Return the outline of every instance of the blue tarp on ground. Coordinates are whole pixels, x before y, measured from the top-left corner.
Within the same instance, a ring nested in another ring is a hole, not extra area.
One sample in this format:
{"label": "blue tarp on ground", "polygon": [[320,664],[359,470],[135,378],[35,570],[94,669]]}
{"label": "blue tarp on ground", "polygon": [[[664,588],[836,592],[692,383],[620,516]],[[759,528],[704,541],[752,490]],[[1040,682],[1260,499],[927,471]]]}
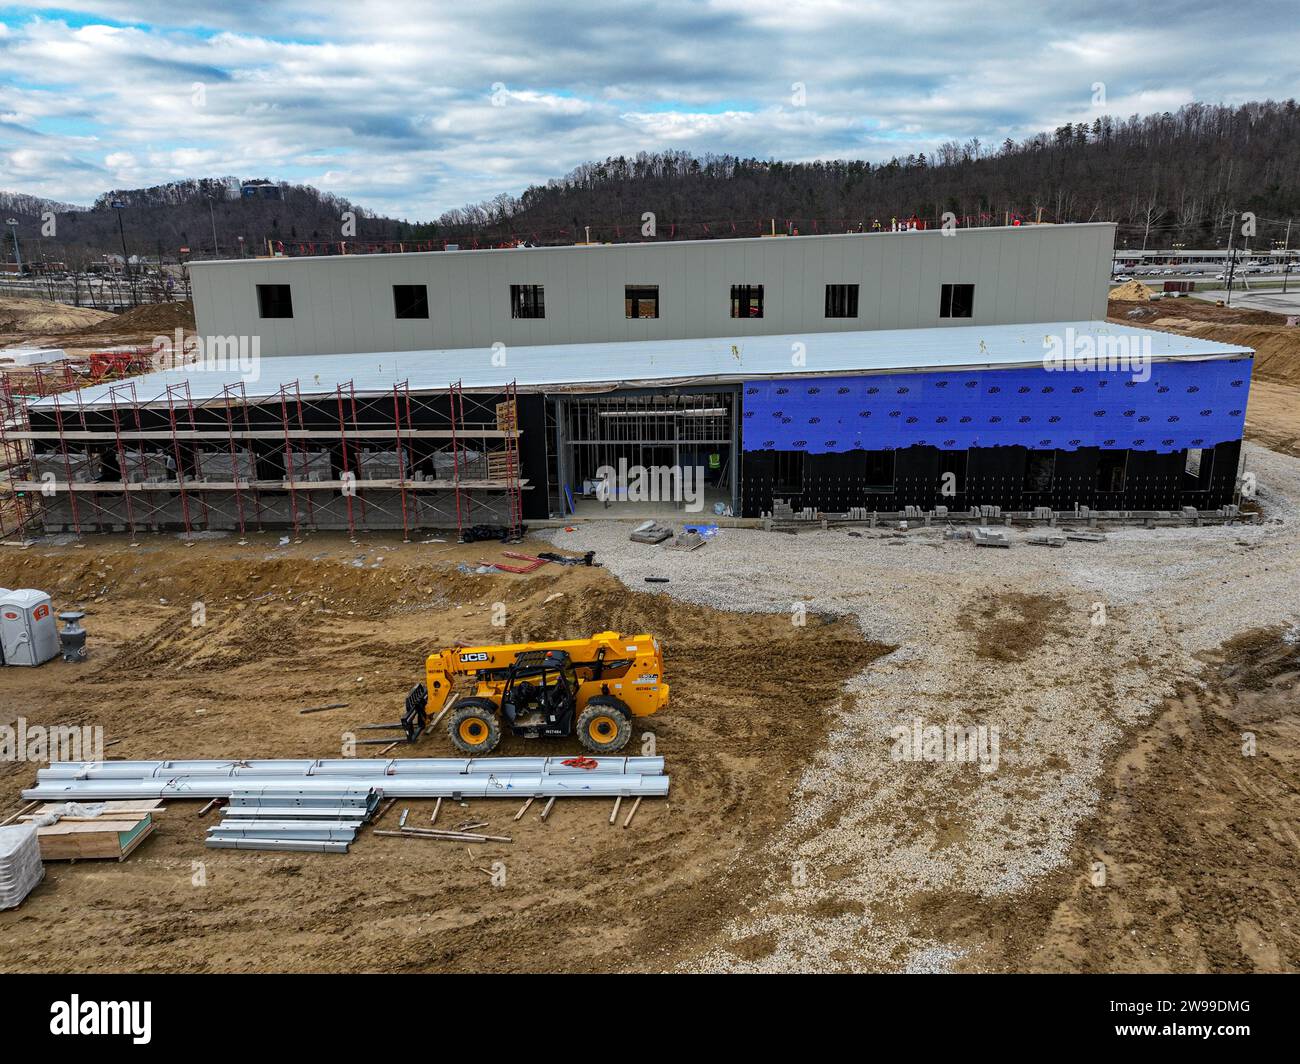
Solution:
{"label": "blue tarp on ground", "polygon": [[1067,371],[1029,368],[753,381],[745,382],[742,433],[743,450],[794,450],[816,453],[893,449],[923,444],[947,450],[1014,445],[1037,449],[1073,450],[1087,446],[1168,452],[1241,439],[1253,360],[1238,359],[1152,363],[1148,380],[1139,380],[1126,370]]}

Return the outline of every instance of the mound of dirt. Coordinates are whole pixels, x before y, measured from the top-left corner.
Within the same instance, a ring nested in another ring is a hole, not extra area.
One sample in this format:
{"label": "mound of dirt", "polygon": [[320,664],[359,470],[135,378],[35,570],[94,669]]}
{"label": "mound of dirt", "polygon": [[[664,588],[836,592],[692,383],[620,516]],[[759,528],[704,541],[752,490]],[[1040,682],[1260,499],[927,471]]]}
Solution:
{"label": "mound of dirt", "polygon": [[1178,300],[1176,314],[1163,315],[1161,304],[1140,303],[1112,298],[1108,308],[1108,320],[1118,323],[1152,328],[1206,340],[1252,348],[1256,353],[1253,376],[1294,385],[1300,384],[1300,327],[1286,325],[1286,316],[1266,311],[1225,307],[1199,299]]}
{"label": "mound of dirt", "polygon": [[45,300],[2,296],[0,300],[0,333],[49,334],[80,331],[102,327],[102,323],[115,317],[110,312],[72,306]]}
{"label": "mound of dirt", "polygon": [[1206,340],[1250,348],[1256,352],[1253,376],[1296,385],[1300,383],[1300,327],[1280,325],[1236,324],[1221,324],[1184,318],[1159,317],[1142,325]]}
{"label": "mound of dirt", "polygon": [[1148,301],[1152,291],[1146,286],[1135,280],[1133,280],[1111,289],[1109,298],[1113,300],[1128,301]]}
{"label": "mound of dirt", "polygon": [[1252,324],[1285,326],[1287,319],[1285,315],[1263,310],[1225,306],[1199,298],[1185,298],[1174,301],[1150,301],[1146,296],[1136,301],[1122,299],[1112,293],[1108,309],[1108,319],[1128,324],[1136,311],[1148,319],[1166,317],[1219,324]]}
{"label": "mound of dirt", "polygon": [[111,317],[111,321],[91,325],[80,331],[99,335],[130,335],[171,333],[177,328],[193,331],[195,327],[193,307],[191,301],[179,301],[167,303],[145,304]]}

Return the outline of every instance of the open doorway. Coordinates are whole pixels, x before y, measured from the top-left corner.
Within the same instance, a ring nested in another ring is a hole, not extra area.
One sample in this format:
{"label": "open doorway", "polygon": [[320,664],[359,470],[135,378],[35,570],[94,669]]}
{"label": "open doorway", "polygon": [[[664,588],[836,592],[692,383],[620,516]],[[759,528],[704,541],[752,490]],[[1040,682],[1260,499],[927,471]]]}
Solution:
{"label": "open doorway", "polygon": [[634,516],[708,519],[735,511],[734,389],[702,392],[626,392],[613,395],[562,397],[556,399],[561,459],[561,496],[566,512],[582,516]]}

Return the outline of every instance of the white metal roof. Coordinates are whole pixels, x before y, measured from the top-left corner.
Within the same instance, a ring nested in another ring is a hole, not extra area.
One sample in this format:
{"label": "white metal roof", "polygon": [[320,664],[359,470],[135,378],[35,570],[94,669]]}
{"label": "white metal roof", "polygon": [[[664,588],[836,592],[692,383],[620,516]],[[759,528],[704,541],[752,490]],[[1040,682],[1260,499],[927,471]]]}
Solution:
{"label": "white metal roof", "polygon": [[[1253,354],[1248,348],[1099,321],[1068,322],[688,339],[325,355],[264,357],[246,375],[234,368],[191,367],[156,372],[132,379],[139,403],[164,397],[168,386],[187,381],[193,401],[221,397],[224,386],[242,382],[249,398],[276,395],[282,385],[297,380],[302,396],[332,394],[340,383],[352,382],[357,395],[378,395],[405,381],[412,391],[440,391],[458,379],[466,389],[495,390],[514,379],[521,391],[604,390],[622,386],[731,382],[767,377],[871,374],[923,370],[1012,368],[1042,363],[1046,338],[1125,337],[1148,346],[1151,360],[1213,360]],[[109,405],[111,387],[105,383],[59,398],[62,404]],[[52,405],[50,398],[33,401],[33,406]]]}
{"label": "white metal roof", "polygon": [[[590,254],[606,249],[682,247],[695,245],[760,244],[775,240],[787,242],[829,241],[892,237],[898,239],[936,238],[952,236],[940,228],[919,230],[869,230],[845,233],[804,233],[794,236],[784,234],[672,240],[652,240],[516,246],[505,248],[467,248],[462,246],[453,251],[384,252],[384,257],[420,257],[432,255],[518,255],[522,253],[563,252]],[[187,265],[191,270],[217,266],[244,266],[324,260],[357,264],[375,260],[376,256],[362,253],[348,256],[330,255],[260,256],[249,258],[206,259],[190,261]],[[1115,228],[1114,222],[1078,222],[1061,224],[1051,223],[1020,225],[960,227],[953,232],[959,235],[1009,231],[1020,233],[1047,232],[1052,230],[1107,227]],[[368,241],[355,241],[364,245]]]}

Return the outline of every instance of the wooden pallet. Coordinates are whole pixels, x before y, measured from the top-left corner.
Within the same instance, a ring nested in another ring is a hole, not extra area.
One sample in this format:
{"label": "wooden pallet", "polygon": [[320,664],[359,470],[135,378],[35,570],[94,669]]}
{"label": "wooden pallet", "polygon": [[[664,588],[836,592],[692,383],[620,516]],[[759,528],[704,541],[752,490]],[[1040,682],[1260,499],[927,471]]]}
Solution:
{"label": "wooden pallet", "polygon": [[517,410],[514,401],[506,401],[495,405],[497,430],[504,431],[517,429]]}

